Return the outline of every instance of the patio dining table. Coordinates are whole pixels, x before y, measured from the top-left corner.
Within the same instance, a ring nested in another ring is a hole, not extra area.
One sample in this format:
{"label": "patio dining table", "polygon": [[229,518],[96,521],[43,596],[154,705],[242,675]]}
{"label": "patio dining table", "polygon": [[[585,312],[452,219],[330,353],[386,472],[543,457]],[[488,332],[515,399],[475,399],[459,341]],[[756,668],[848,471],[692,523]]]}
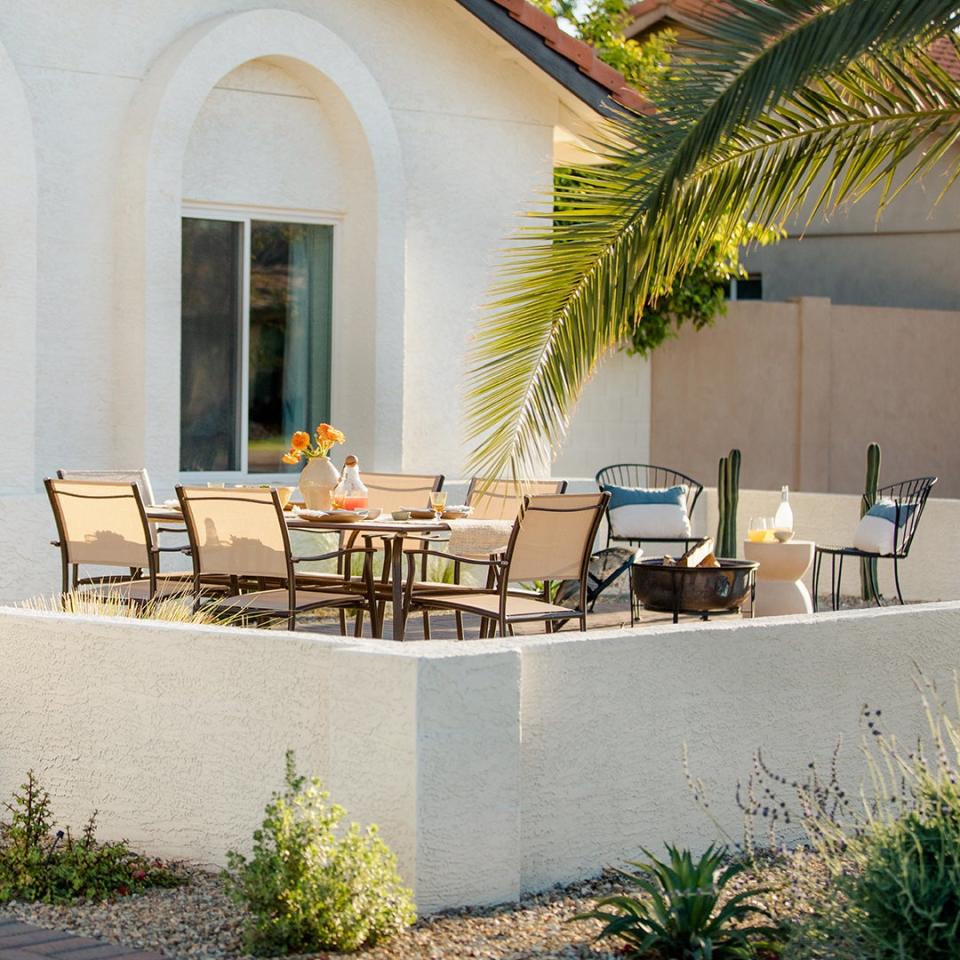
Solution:
{"label": "patio dining table", "polygon": [[[402,642],[405,634],[405,619],[403,607],[404,578],[403,567],[403,541],[408,538],[448,532],[471,540],[471,553],[494,553],[504,548],[508,542],[513,523],[507,520],[472,520],[468,518],[450,521],[440,520],[413,520],[401,521],[374,519],[347,523],[339,522],[326,522],[321,519],[306,520],[291,512],[286,518],[288,530],[318,533],[348,533],[366,538],[382,540],[384,547],[385,565],[389,563],[392,610],[392,639]],[[148,519],[161,523],[183,524],[181,511],[159,506],[150,506],[145,509]]]}

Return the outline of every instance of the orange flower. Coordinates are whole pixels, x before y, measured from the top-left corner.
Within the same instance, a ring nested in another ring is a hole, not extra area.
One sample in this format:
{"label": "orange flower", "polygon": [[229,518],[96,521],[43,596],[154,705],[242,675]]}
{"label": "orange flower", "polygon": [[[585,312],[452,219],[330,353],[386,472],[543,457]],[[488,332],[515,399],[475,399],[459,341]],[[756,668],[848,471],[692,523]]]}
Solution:
{"label": "orange flower", "polygon": [[283,463],[293,465],[297,464],[302,456],[299,450],[292,450],[283,455],[281,459]]}
{"label": "orange flower", "polygon": [[331,444],[336,443],[341,444],[345,442],[346,438],[344,434],[339,430],[326,423],[321,423],[316,429],[316,435],[320,440]]}
{"label": "orange flower", "polygon": [[308,433],[304,431],[298,431],[293,433],[291,440],[291,451],[301,451],[308,447],[311,439]]}

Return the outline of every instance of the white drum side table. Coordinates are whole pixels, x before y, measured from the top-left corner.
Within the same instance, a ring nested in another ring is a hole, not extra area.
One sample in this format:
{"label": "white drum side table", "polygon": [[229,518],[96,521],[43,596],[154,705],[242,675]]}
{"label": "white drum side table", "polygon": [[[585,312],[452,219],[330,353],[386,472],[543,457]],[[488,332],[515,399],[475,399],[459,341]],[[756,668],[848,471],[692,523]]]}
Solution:
{"label": "white drum side table", "polygon": [[757,542],[746,540],[743,545],[745,559],[759,563],[757,574],[755,601],[757,616],[772,616],[813,613],[811,596],[802,579],[812,564],[815,550],[815,542],[805,540],[794,540],[784,543]]}

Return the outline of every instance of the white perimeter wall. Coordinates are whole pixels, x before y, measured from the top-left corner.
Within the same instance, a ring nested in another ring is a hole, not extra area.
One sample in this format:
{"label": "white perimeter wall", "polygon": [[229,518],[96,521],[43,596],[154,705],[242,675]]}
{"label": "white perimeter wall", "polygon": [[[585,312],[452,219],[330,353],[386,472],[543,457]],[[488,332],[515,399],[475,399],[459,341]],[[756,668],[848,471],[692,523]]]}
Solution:
{"label": "white perimeter wall", "polygon": [[248,844],[270,793],[281,784],[284,750],[294,748],[302,771],[320,775],[354,819],[379,822],[424,913],[449,906],[507,901],[526,891],[589,875],[666,841],[701,848],[718,837],[686,787],[681,758],[686,743],[693,774],[705,781],[715,814],[734,836],[741,824],[733,800],[736,781],[748,773],[752,750],[761,746],[769,764],[789,777],[802,777],[810,759],[826,760],[842,734],[841,777],[855,790],[861,775],[858,719],[863,703],[882,709],[885,728],[905,741],[924,732],[921,706],[911,680],[915,663],[947,693],[960,655],[960,603],[878,611],[465,643],[349,641],[295,634],[99,620],[0,609],[0,796],[10,793],[31,766],[50,790],[60,822],[77,823],[98,807],[103,837],[126,837],[149,852],[222,864],[226,849]]}

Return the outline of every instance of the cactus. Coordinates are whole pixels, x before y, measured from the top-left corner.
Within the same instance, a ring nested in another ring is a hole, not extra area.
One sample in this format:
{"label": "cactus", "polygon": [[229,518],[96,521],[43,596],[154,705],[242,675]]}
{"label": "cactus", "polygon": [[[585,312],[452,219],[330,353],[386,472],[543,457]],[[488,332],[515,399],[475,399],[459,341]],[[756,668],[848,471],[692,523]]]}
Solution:
{"label": "cactus", "polygon": [[[867,449],[867,463],[864,499],[861,504],[861,518],[868,510],[876,501],[880,467],[881,453],[879,445],[872,442]],[[877,563],[875,559],[862,558],[860,562],[861,596],[862,600],[867,601],[879,596],[879,586],[877,576]]]}
{"label": "cactus", "polygon": [[741,454],[738,449],[732,449],[728,456],[720,459],[718,474],[718,497],[719,517],[716,546],[717,556],[731,558],[737,556],[737,516]]}

